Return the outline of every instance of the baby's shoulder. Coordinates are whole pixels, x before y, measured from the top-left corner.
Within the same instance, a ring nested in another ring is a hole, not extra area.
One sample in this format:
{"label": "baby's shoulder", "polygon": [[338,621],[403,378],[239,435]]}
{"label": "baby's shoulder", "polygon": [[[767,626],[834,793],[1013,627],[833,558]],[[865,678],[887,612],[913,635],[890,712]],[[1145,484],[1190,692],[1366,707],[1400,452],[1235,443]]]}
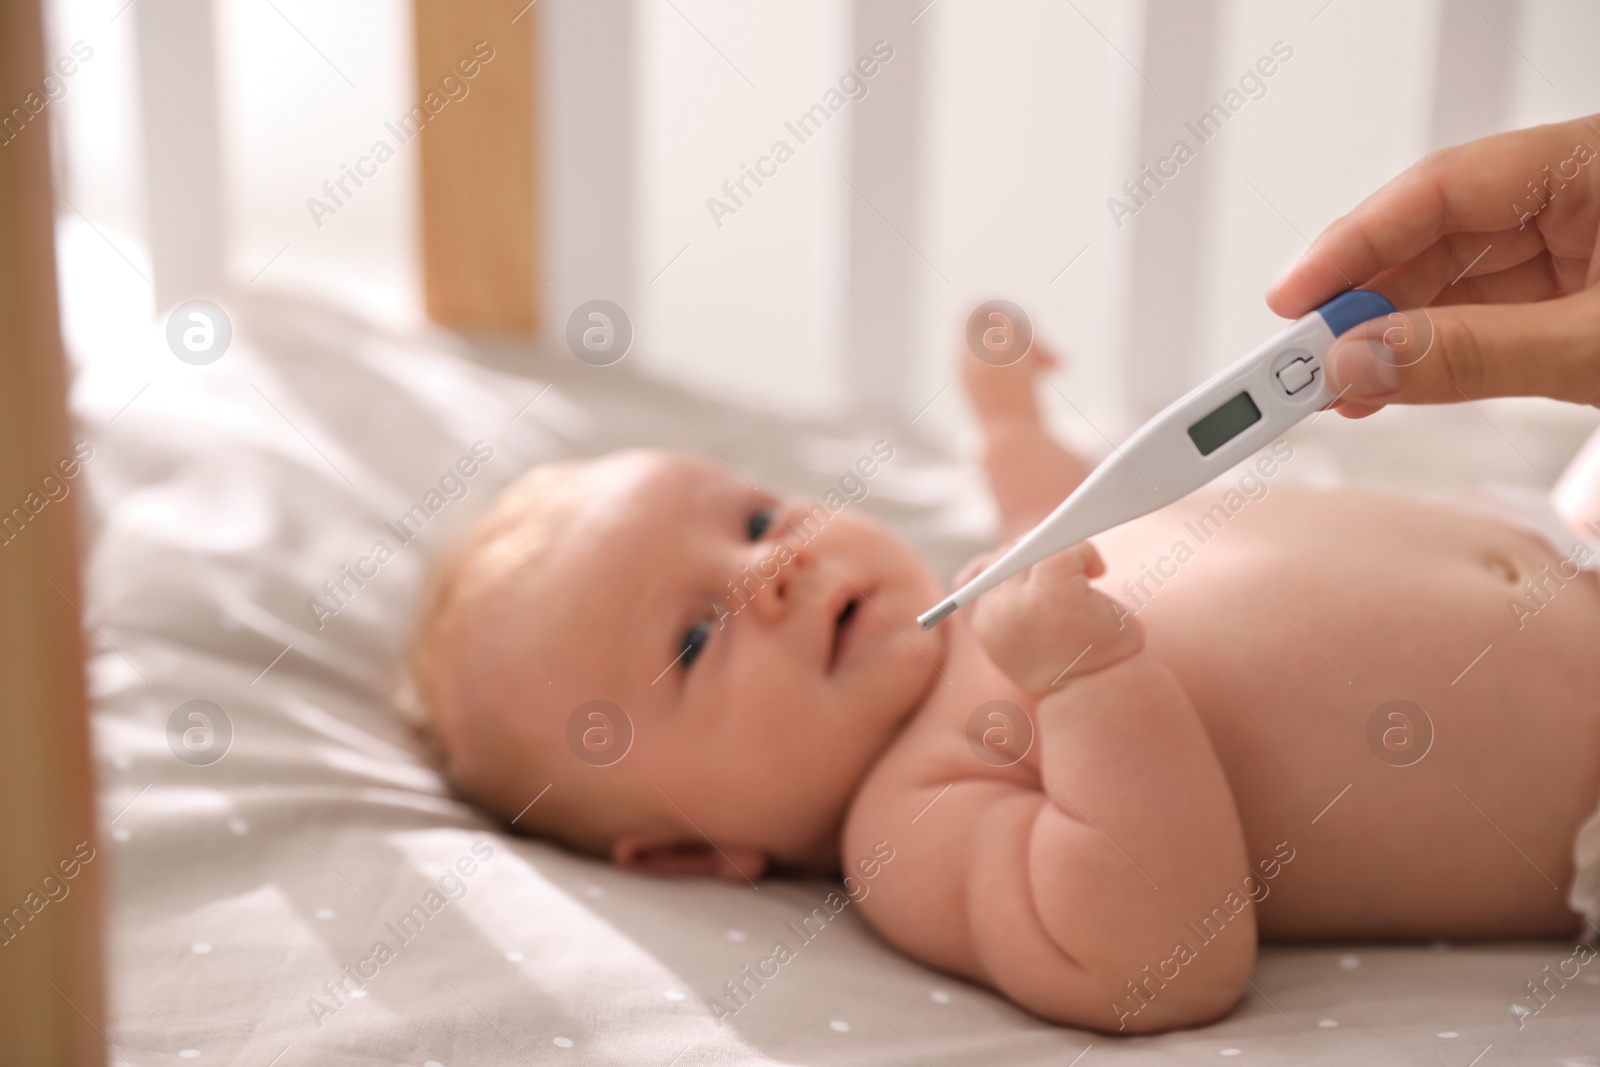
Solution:
{"label": "baby's shoulder", "polygon": [[[909,833],[953,786],[985,782],[1038,788],[1029,760],[997,759],[991,750],[970,743],[974,717],[982,719],[977,733],[980,737],[989,720],[983,718],[985,702],[975,697],[962,705],[959,693],[940,693],[928,699],[883,751],[863,778],[851,802],[844,824],[844,860],[892,832]],[[1012,726],[1024,731],[1030,716],[1014,704],[1007,706],[1014,709]]]}
{"label": "baby's shoulder", "polygon": [[946,698],[966,702],[965,712],[941,702],[922,708],[887,748],[862,781],[846,815],[840,842],[840,864],[848,890],[866,919],[891,943],[936,967],[982,980],[984,973],[969,926],[967,902],[975,884],[981,893],[996,873],[972,864],[973,850],[993,838],[994,815],[1003,807],[1023,818],[1043,799],[1037,776],[1025,760],[1003,766],[981,759],[967,742],[967,720],[983,700],[970,701],[971,692],[949,692]]}
{"label": "baby's shoulder", "polygon": [[902,816],[910,796],[917,792],[925,780],[929,769],[942,763],[941,752],[945,746],[934,723],[928,720],[928,708],[924,706],[915,713],[882,751],[862,779],[851,801],[844,823],[844,861],[847,865],[851,853],[875,834],[879,835]]}

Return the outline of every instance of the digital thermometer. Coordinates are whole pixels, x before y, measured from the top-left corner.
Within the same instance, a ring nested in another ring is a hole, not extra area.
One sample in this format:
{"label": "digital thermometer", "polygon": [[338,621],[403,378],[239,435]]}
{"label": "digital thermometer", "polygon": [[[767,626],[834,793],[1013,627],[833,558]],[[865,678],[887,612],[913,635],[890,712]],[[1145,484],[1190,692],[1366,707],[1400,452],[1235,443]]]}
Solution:
{"label": "digital thermometer", "polygon": [[1380,293],[1357,289],[1341,294],[1300,319],[1244,357],[1168,406],[1115,449],[1053,512],[986,569],[917,620],[926,630],[1011,576],[1068,547],[1173,502],[1205,484],[1336,398],[1327,384],[1323,360],[1336,337],[1355,326],[1396,311]]}

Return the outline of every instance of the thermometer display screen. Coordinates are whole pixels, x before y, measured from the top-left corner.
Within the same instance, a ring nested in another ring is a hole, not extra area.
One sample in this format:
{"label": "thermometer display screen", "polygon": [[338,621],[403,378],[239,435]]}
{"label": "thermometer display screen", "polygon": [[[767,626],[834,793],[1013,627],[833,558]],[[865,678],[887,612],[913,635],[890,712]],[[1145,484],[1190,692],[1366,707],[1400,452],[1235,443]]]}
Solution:
{"label": "thermometer display screen", "polygon": [[1203,456],[1211,454],[1262,418],[1261,412],[1247,392],[1241,392],[1189,427],[1188,434]]}

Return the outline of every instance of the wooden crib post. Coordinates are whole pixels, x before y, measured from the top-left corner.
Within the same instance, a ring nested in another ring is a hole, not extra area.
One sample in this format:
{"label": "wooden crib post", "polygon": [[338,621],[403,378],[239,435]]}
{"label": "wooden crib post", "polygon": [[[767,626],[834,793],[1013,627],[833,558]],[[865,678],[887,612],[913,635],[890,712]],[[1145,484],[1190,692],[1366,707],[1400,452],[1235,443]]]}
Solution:
{"label": "wooden crib post", "polygon": [[538,291],[546,284],[539,274],[536,211],[534,47],[539,21],[539,8],[528,0],[414,0],[417,109],[408,121],[421,130],[421,224],[424,304],[429,317],[446,325],[531,336],[539,325]]}
{"label": "wooden crib post", "polygon": [[94,801],[83,668],[75,495],[45,503],[41,483],[73,449],[65,400],[66,377],[59,329],[49,164],[49,116],[39,86],[45,71],[40,4],[35,0],[0,4],[0,180],[0,555],[0,1064],[103,1064],[105,1060],[101,876],[106,864],[95,852]]}

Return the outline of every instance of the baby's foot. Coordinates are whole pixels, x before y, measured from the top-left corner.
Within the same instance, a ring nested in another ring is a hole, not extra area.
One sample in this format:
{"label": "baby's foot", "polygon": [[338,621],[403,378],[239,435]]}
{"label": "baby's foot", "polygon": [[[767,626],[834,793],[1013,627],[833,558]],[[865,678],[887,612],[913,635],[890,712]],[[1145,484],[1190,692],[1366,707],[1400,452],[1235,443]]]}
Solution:
{"label": "baby's foot", "polygon": [[1030,424],[1039,422],[1035,383],[1050,371],[1059,369],[1064,361],[1040,341],[1035,340],[1023,357],[1014,364],[994,365],[967,351],[960,359],[964,389],[981,423],[992,424],[1016,419]]}
{"label": "baby's foot", "polygon": [[[1130,658],[1143,648],[1143,632],[1135,618],[1120,603],[1092,588],[1089,580],[1103,575],[1105,566],[1093,545],[1085,541],[1047,559],[983,595],[972,608],[970,623],[993,662],[1024,689],[1042,696],[1076,677],[1099,671]],[[993,556],[974,560],[957,579],[957,587],[989,563]]]}

